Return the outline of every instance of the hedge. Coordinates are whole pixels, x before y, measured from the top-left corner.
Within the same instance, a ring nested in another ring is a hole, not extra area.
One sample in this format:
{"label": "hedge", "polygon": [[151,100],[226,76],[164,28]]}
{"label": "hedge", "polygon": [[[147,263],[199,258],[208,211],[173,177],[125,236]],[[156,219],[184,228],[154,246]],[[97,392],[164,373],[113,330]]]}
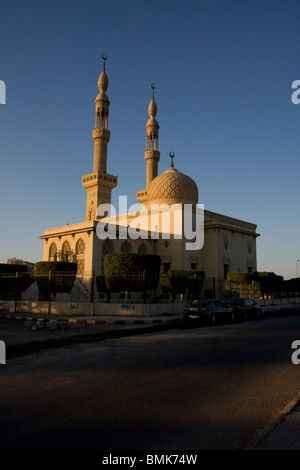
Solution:
{"label": "hedge", "polygon": [[18,298],[20,293],[25,291],[35,281],[34,277],[32,273],[23,272],[19,275],[17,279],[15,273],[5,274],[0,274],[0,293],[5,295],[6,298],[14,298],[16,286],[17,286],[17,290]]}
{"label": "hedge", "polygon": [[101,293],[107,293],[108,291],[105,280],[105,276],[103,275],[100,275],[96,276],[96,283],[97,291]]}
{"label": "hedge", "polygon": [[28,268],[27,265],[21,264],[10,264],[0,263],[0,273],[3,274],[1,273],[7,274],[19,272],[28,272]]}
{"label": "hedge", "polygon": [[293,293],[300,293],[300,278],[291,278],[293,279],[285,280],[283,282],[283,292],[288,293],[286,294]]}
{"label": "hedge", "polygon": [[54,261],[42,261],[35,264],[35,272],[37,284],[38,284],[39,292],[44,293],[44,294],[48,292],[48,284],[49,286],[48,275],[51,270],[52,275],[51,284],[51,293],[69,293],[73,288],[76,277],[77,263]]}
{"label": "hedge", "polygon": [[35,271],[36,275],[48,275],[49,271],[56,272],[76,272],[77,270],[77,263],[66,262],[60,261],[42,261],[35,263]]}
{"label": "hedge", "polygon": [[239,272],[231,272],[227,274],[227,279],[231,279],[231,281],[236,282],[242,284],[246,284],[248,285],[252,283],[252,281],[259,283],[261,292],[264,293],[275,293],[280,292],[283,288],[283,276],[279,276],[272,272],[255,272],[251,273]]}
{"label": "hedge", "polygon": [[130,253],[113,253],[105,256],[103,265],[105,280],[108,291],[112,292],[129,291],[134,291],[138,292],[142,291],[144,287],[143,282],[143,273],[146,272],[146,290],[154,290],[158,287],[161,261],[159,255]]}
{"label": "hedge", "polygon": [[167,274],[162,274],[160,278],[160,283],[162,291],[166,293],[171,292],[175,294],[183,294],[187,293],[191,295],[199,295],[202,289],[205,276],[205,272],[201,270],[190,270],[170,269]]}

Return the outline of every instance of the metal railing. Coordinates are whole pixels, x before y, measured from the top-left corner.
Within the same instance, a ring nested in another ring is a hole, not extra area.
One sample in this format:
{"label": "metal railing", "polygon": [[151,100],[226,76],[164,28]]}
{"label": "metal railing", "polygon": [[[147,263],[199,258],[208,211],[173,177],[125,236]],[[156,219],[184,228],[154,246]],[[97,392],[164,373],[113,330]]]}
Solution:
{"label": "metal railing", "polygon": [[41,300],[54,302],[63,301],[77,302],[146,303],[157,303],[184,302],[195,299],[219,298],[225,300],[231,297],[247,297],[254,300],[273,299],[292,299],[300,296],[300,291],[281,290],[276,292],[262,292],[259,283],[242,284],[228,280],[212,278],[205,278],[200,292],[175,292],[159,283],[155,277],[147,276],[143,273],[135,275],[115,275],[107,288],[105,283],[98,281],[93,272],[87,272],[80,274],[73,272],[50,272],[46,275],[37,275],[33,273],[0,274],[0,301],[37,301]]}

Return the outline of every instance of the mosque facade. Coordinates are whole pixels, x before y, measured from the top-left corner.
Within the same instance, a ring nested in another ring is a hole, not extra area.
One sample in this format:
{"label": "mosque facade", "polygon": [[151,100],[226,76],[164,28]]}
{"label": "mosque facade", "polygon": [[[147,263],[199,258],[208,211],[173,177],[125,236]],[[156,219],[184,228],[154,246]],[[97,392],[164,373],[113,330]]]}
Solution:
{"label": "mosque facade", "polygon": [[[110,101],[106,93],[108,88],[108,79],[105,68],[106,55],[103,55],[103,68],[98,81],[99,93],[95,101],[95,127],[93,131],[94,148],[93,171],[82,177],[82,184],[86,191],[86,216],[84,222],[45,230],[42,238],[44,243],[43,254],[43,261],[76,261],[78,275],[88,275],[92,272],[98,275],[103,273],[103,261],[106,254],[117,252],[127,252],[157,254],[161,259],[161,271],[166,272],[170,269],[196,269],[205,271],[206,278],[224,279],[229,271],[252,272],[257,270],[256,239],[258,235],[255,224],[209,211],[198,204],[198,189],[195,180],[174,168],[174,154],[170,153],[171,160],[169,169],[159,174],[158,167],[160,156],[158,143],[159,125],[156,118],[157,108],[154,96],[154,84],[152,88],[152,98],[148,107],[149,119],[146,125],[146,148],[145,152],[146,170],[146,188],[137,191],[137,200],[141,208],[138,214],[115,214],[111,212],[111,193],[118,183],[117,176],[109,174],[107,170],[108,144],[111,138],[108,122]],[[187,217],[185,211],[186,207],[190,212],[190,218],[193,228],[188,236],[183,228]],[[200,224],[197,233],[197,220]]]}

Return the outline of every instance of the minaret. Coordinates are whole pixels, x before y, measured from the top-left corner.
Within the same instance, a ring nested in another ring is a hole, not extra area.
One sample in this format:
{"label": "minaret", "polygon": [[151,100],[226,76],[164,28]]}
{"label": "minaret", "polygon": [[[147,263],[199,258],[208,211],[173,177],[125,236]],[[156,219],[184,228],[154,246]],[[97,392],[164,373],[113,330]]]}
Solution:
{"label": "minaret", "polygon": [[98,81],[99,93],[95,101],[95,129],[93,130],[94,150],[94,166],[93,173],[83,176],[82,183],[87,190],[86,221],[100,219],[97,215],[97,207],[101,204],[111,204],[111,192],[113,188],[117,186],[117,177],[107,173],[107,148],[110,137],[110,132],[108,129],[108,119],[110,102],[106,93],[108,86],[108,78],[105,71],[105,63],[107,56],[102,53],[103,65],[103,69]]}
{"label": "minaret", "polygon": [[155,85],[151,83],[152,91],[152,99],[149,104],[148,111],[150,119],[148,121],[146,125],[147,135],[147,146],[145,151],[146,169],[146,190],[137,192],[137,199],[141,202],[145,202],[147,198],[147,191],[151,182],[158,174],[158,164],[160,157],[160,153],[158,149],[158,139],[159,125],[156,119],[157,110],[157,106],[154,97],[154,93]]}

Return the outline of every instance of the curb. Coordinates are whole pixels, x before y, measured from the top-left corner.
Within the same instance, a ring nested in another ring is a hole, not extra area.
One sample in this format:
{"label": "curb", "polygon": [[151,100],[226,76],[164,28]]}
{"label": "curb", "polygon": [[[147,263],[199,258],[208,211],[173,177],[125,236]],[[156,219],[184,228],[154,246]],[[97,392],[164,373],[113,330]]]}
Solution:
{"label": "curb", "polygon": [[295,409],[300,402],[300,394],[298,394],[292,401],[285,406],[274,420],[263,430],[256,436],[252,442],[246,446],[243,450],[255,450],[255,446],[256,447],[272,432],[273,432],[276,427]]}
{"label": "curb", "polygon": [[148,333],[165,331],[170,328],[174,328],[181,323],[174,321],[176,322],[161,322],[157,324],[146,323],[139,326],[133,326],[126,329],[121,328],[113,329],[108,329],[107,331],[90,333],[83,333],[76,335],[66,336],[47,339],[42,339],[25,343],[7,345],[7,359],[15,358],[27,354],[38,352],[44,350],[67,346],[74,344],[84,344],[94,342],[133,336]]}
{"label": "curb", "polygon": [[265,313],[278,313],[295,311],[299,311],[300,309],[300,304],[298,303],[294,303],[289,304],[277,305],[261,306],[262,311]]}
{"label": "curb", "polygon": [[84,318],[64,317],[51,318],[36,316],[37,315],[29,316],[26,315],[22,316],[14,314],[0,314],[0,319],[12,320],[16,320],[38,322],[66,322],[70,324],[87,325],[139,325],[139,324],[143,325],[162,323],[169,323],[176,322],[180,319],[177,317],[174,318],[170,317],[163,319],[152,318],[142,319],[129,318],[123,319],[114,318],[107,319],[97,318],[93,319],[89,318],[85,319]]}

